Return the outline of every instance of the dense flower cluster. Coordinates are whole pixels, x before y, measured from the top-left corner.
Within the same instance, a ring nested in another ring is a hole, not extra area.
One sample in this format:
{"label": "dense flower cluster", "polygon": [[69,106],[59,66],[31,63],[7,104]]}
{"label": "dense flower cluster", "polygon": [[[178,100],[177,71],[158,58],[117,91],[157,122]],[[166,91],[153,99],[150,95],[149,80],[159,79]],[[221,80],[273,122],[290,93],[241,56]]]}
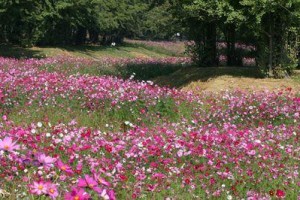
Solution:
{"label": "dense flower cluster", "polygon": [[[55,104],[58,98],[70,100],[79,100],[85,106],[92,106],[90,107],[100,106],[104,103],[110,103],[116,105],[121,102],[126,102],[145,101],[147,105],[154,104],[159,99],[167,97],[174,97],[178,96],[179,92],[175,90],[171,90],[166,88],[156,87],[150,82],[137,82],[130,80],[124,80],[113,77],[102,77],[83,75],[68,75],[64,73],[50,72],[44,68],[50,65],[58,69],[67,63],[75,63],[72,65],[82,66],[91,62],[90,60],[72,58],[68,59],[56,58],[50,58],[43,60],[37,60],[33,59],[20,61],[11,59],[2,59],[0,61],[1,68],[0,71],[0,96],[2,105],[0,107],[19,104],[22,98],[22,102],[29,105],[36,101],[40,104],[51,103]],[[102,62],[110,62],[111,64],[131,62],[130,60],[111,60],[107,59]],[[133,62],[140,63],[144,62],[143,59],[137,59]],[[149,60],[149,62],[161,62],[159,61]]]}
{"label": "dense flower cluster", "polygon": [[[1,193],[21,199],[30,196],[34,198],[44,197],[52,199],[100,199],[169,198],[178,198],[182,192],[186,198],[267,199],[277,198],[300,199],[300,180],[299,175],[300,159],[300,97],[289,88],[284,91],[271,92],[267,91],[250,93],[241,91],[214,93],[204,93],[198,96],[172,89],[158,87],[149,82],[138,82],[110,77],[100,77],[85,75],[70,75],[45,70],[44,65],[52,65],[58,68],[61,61],[41,60],[22,60],[1,59],[0,80],[0,89],[1,111],[5,112],[8,106],[29,105],[37,101],[40,106],[47,104],[56,106],[59,98],[79,101],[81,107],[96,110],[101,112],[104,106],[116,106],[126,102],[138,102],[142,104],[146,115],[148,107],[168,98],[174,99],[177,106],[184,104],[190,112],[180,114],[180,121],[172,122],[166,119],[151,125],[136,125],[126,121],[127,129],[116,131],[105,131],[89,127],[78,127],[75,121],[52,124],[46,121],[34,122],[30,124],[18,125],[10,119],[10,113],[3,116],[0,125],[0,185]],[[73,63],[81,64],[78,60]],[[66,61],[72,63],[72,59]]]}

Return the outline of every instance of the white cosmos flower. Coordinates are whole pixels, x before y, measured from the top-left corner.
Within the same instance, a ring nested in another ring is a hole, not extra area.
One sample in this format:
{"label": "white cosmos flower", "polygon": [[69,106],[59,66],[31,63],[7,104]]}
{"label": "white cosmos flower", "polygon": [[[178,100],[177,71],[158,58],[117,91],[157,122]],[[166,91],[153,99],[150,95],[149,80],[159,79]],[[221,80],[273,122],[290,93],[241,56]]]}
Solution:
{"label": "white cosmos flower", "polygon": [[42,127],[42,123],[40,122],[38,122],[37,125],[40,129]]}

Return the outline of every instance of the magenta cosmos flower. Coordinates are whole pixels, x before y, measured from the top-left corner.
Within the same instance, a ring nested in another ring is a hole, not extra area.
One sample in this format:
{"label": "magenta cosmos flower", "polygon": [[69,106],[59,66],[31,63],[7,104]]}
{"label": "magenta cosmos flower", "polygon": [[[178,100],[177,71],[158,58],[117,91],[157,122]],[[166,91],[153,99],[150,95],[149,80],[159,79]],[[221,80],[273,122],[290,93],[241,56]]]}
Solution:
{"label": "magenta cosmos flower", "polygon": [[73,171],[71,167],[65,164],[60,160],[58,160],[57,165],[59,169],[69,174],[73,174]]}
{"label": "magenta cosmos flower", "polygon": [[90,199],[90,195],[87,193],[81,188],[73,188],[71,192],[66,193],[64,197],[65,200],[86,200]]}
{"label": "magenta cosmos flower", "polygon": [[98,182],[93,178],[88,175],[85,175],[84,178],[79,179],[78,183],[78,187],[89,188],[97,192],[101,192],[102,191],[98,186]]}
{"label": "magenta cosmos flower", "polygon": [[6,137],[2,140],[0,140],[0,150],[2,150],[10,152],[14,152],[14,150],[18,150],[19,149],[19,145],[16,145],[16,142],[13,142],[11,137]]}
{"label": "magenta cosmos flower", "polygon": [[47,193],[50,197],[52,199],[56,199],[58,196],[59,195],[57,187],[55,184],[48,182],[50,183],[46,183],[47,189]]}
{"label": "magenta cosmos flower", "polygon": [[100,184],[105,186],[110,187],[110,183],[103,178],[99,176],[101,175],[94,174],[95,181],[96,179],[99,183]]}
{"label": "magenta cosmos flower", "polygon": [[285,196],[285,192],[283,190],[277,189],[276,192],[276,196],[279,198],[284,198]]}

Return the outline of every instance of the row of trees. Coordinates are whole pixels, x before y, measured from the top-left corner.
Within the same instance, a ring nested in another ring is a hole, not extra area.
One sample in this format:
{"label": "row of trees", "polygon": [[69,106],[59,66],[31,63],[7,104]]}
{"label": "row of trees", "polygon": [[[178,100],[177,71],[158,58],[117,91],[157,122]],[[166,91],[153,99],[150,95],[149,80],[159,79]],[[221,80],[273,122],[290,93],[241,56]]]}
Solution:
{"label": "row of trees", "polygon": [[227,41],[227,65],[240,65],[241,61],[237,55],[237,49],[234,47],[237,42],[254,45],[256,49],[257,62],[259,66],[267,66],[270,75],[283,76],[283,73],[290,72],[297,64],[300,41],[299,33],[300,21],[300,0],[204,0],[174,0],[173,3],[174,12],[182,22],[190,39],[194,40],[195,44],[192,49],[196,60],[203,66],[214,66],[218,64],[217,40]]}
{"label": "row of trees", "polygon": [[156,2],[148,0],[0,0],[0,41],[18,44],[25,46],[32,45],[81,44],[89,42],[108,44],[112,42],[119,42],[125,37],[135,37],[151,39],[169,39],[174,33],[173,31],[179,27],[169,12],[170,4],[167,2],[157,4]]}
{"label": "row of trees", "polygon": [[254,46],[258,65],[263,66],[268,66],[269,72],[273,74],[282,71],[290,72],[297,64],[299,48],[300,0],[0,0],[0,42],[7,42],[25,46],[36,45],[83,44],[87,42],[107,44],[113,42],[121,42],[124,37],[147,39],[169,39],[177,32],[183,33],[189,40],[193,40],[194,44],[190,49],[196,61],[203,66],[217,66],[219,61],[218,57],[220,53],[217,47],[219,41],[226,42],[227,65],[241,65],[240,53],[235,44],[240,43]]}

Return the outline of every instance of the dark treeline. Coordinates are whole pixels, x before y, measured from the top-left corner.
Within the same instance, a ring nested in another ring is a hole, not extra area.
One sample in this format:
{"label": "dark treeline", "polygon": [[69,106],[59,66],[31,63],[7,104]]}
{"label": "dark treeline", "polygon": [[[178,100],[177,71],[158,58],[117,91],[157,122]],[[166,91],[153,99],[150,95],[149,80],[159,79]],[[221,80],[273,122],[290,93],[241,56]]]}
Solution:
{"label": "dark treeline", "polygon": [[95,43],[109,44],[112,42],[121,42],[125,36],[146,39],[157,39],[159,40],[171,38],[175,31],[178,31],[179,26],[170,13],[170,5],[168,2],[158,3],[147,0],[0,0],[0,38],[1,42],[7,42],[24,46],[41,45],[77,44],[78,45],[88,42]]}
{"label": "dark treeline", "polygon": [[[109,44],[113,42],[120,43],[125,37],[152,40],[162,40],[171,39],[177,32],[195,42],[189,49],[199,66],[214,66],[219,65],[219,56],[225,54],[227,59],[227,65],[234,66],[241,66],[241,59],[245,55],[241,55],[241,51],[237,48],[236,44],[250,45],[255,47],[254,55],[246,55],[255,57],[257,65],[267,68],[269,73],[279,77],[281,73],[289,73],[298,63],[299,52],[300,0],[295,0],[171,0],[0,0],[0,42],[5,43],[17,44],[22,46],[43,45],[61,45],[74,44],[78,45],[89,43]],[[221,42],[226,43],[225,51],[221,52],[217,45]]]}

